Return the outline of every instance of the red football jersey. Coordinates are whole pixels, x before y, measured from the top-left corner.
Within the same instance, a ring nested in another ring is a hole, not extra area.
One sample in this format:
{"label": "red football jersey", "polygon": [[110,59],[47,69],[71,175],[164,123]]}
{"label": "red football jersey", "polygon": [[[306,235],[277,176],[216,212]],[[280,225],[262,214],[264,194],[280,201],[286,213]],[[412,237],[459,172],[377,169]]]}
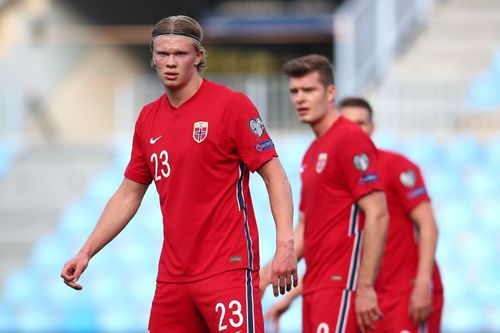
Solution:
{"label": "red football jersey", "polygon": [[306,274],[304,278],[304,293],[331,287],[345,288],[351,290],[355,289],[358,270],[361,257],[362,231],[364,222],[364,215],[356,203],[360,198],[373,191],[382,189],[379,181],[376,149],[369,137],[354,123],[340,116],[325,135],[313,141],[304,156],[301,173],[302,185],[300,209],[304,214],[305,219],[304,242],[304,257],[306,261]]}
{"label": "red football jersey", "polygon": [[[419,168],[413,163],[402,155],[387,151],[379,150],[379,167],[382,184],[386,195],[390,217],[390,221],[386,246],[381,268],[376,283],[377,290],[388,290],[403,289],[412,284],[417,274],[418,262],[418,247],[414,225],[410,217],[410,211],[419,204],[430,200]],[[434,288],[441,289],[442,285],[437,265],[435,263],[433,278]]]}
{"label": "red football jersey", "polygon": [[131,159],[125,173],[127,179],[146,184],[154,181],[159,195],[164,227],[164,241],[159,264],[158,282],[181,282],[202,279],[225,271],[244,268],[252,270],[259,270],[258,237],[257,228],[248,186],[249,170],[253,172],[267,161],[277,156],[273,143],[267,133],[256,109],[246,96],[210,81],[204,80],[198,91],[188,100],[177,108],[171,105],[166,94],[143,108],[136,123]]}

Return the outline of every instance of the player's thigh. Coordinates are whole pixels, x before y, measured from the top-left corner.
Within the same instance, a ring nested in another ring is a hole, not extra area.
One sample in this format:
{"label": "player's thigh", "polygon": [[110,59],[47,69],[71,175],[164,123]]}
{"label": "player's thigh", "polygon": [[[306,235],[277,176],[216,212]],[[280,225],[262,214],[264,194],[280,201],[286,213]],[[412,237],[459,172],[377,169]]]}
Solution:
{"label": "player's thigh", "polygon": [[204,332],[210,332],[203,318],[194,305],[189,294],[188,284],[158,283],[157,284],[152,304],[149,325],[149,333],[177,332],[181,333]]}
{"label": "player's thigh", "polygon": [[352,291],[341,289],[326,289],[304,295],[303,300],[303,333],[354,333],[358,332],[354,308],[354,296]]}
{"label": "player's thigh", "polygon": [[264,333],[261,303],[259,288],[259,277],[258,272],[253,272],[246,270],[235,270],[222,273],[210,278],[199,282],[193,287],[197,288],[191,292],[196,295],[195,300],[197,306],[208,325],[211,332],[219,332],[230,333],[234,332],[249,333]]}

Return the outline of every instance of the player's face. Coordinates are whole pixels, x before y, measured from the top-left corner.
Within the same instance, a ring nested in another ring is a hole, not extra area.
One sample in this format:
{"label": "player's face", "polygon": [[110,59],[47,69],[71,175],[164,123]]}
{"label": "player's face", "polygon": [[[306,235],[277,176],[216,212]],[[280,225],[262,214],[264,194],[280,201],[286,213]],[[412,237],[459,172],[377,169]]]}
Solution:
{"label": "player's face", "polygon": [[312,125],[322,120],[327,114],[333,103],[335,96],[335,87],[332,85],[325,87],[320,80],[320,76],[318,72],[312,72],[304,76],[297,78],[291,77],[289,81],[290,99],[297,112],[297,116],[301,122]]}
{"label": "player's face", "polygon": [[166,88],[172,91],[178,90],[182,88],[192,80],[198,78],[197,66],[202,59],[203,52],[197,51],[193,40],[189,37],[176,35],[163,35],[155,38],[153,42],[153,63],[156,67],[157,75]]}
{"label": "player's face", "polygon": [[374,132],[374,125],[370,118],[369,112],[366,108],[357,106],[347,106],[341,108],[340,111],[341,114],[350,120],[358,124],[363,130],[365,132],[370,135]]}

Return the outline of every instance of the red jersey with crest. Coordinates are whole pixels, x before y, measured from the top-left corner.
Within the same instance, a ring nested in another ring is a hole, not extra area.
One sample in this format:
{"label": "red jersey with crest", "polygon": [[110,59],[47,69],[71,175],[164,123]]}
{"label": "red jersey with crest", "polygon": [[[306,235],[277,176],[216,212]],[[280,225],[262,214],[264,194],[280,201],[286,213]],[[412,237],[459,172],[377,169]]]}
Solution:
{"label": "red jersey with crest", "polygon": [[304,293],[332,287],[354,290],[361,256],[362,232],[365,217],[356,204],[359,199],[373,191],[382,189],[379,180],[377,161],[377,152],[371,140],[357,125],[341,115],[326,133],[311,144],[304,157],[301,172],[302,186],[300,208],[305,217],[304,242],[304,256],[307,268],[304,280]]}
{"label": "red jersey with crest", "polygon": [[177,108],[171,105],[166,94],[143,108],[136,123],[131,159],[125,173],[127,178],[137,182],[147,184],[154,180],[159,195],[164,227],[164,241],[159,264],[158,282],[179,282],[200,280],[225,271],[237,269],[258,270],[259,261],[257,228],[248,186],[249,171],[255,171],[263,164],[277,155],[273,145],[255,107],[247,97],[226,87],[204,79],[196,94]]}
{"label": "red jersey with crest", "polygon": [[[387,241],[381,268],[376,281],[376,289],[380,291],[404,289],[412,285],[417,273],[419,252],[414,226],[409,213],[420,203],[430,201],[420,170],[416,165],[402,155],[384,150],[379,150],[379,164],[382,183],[386,196],[390,218]],[[433,278],[433,283],[436,290],[443,289],[438,268],[435,263]]]}

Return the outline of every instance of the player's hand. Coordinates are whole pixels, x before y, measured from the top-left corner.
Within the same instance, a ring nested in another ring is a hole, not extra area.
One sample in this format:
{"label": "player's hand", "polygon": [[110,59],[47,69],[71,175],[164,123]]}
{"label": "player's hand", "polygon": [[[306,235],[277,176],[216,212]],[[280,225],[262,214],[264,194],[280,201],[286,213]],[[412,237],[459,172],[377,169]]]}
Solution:
{"label": "player's hand", "polygon": [[362,287],[358,286],[356,293],[355,310],[358,327],[362,333],[365,333],[368,329],[373,330],[375,329],[374,323],[378,320],[383,319],[383,315],[381,311],[378,306],[376,293],[372,287],[368,287],[364,286]]}
{"label": "player's hand", "polygon": [[269,263],[260,269],[259,273],[260,277],[260,281],[259,288],[261,296],[263,296],[267,288],[271,283],[272,280],[271,263]]}
{"label": "player's hand", "polygon": [[277,246],[276,253],[272,262],[271,269],[271,280],[273,287],[273,292],[276,297],[280,294],[278,293],[285,294],[285,290],[290,291],[292,286],[296,287],[298,283],[297,266],[297,260],[293,244],[293,241],[284,244],[280,244]]}
{"label": "player's hand", "polygon": [[61,273],[61,277],[62,277],[65,284],[72,288],[76,290],[80,290],[84,287],[77,282],[81,275],[88,265],[89,258],[81,254],[78,254],[70,260],[65,264]]}
{"label": "player's hand", "polygon": [[269,308],[264,317],[265,321],[269,322],[272,328],[272,332],[279,333],[279,326],[280,318],[283,313],[287,311],[291,304],[291,301],[287,296],[280,301],[274,304]]}
{"label": "player's hand", "polygon": [[432,311],[432,288],[430,283],[416,283],[414,287],[410,298],[409,311],[410,316],[411,316],[416,324],[419,325],[426,320],[427,320]]}

